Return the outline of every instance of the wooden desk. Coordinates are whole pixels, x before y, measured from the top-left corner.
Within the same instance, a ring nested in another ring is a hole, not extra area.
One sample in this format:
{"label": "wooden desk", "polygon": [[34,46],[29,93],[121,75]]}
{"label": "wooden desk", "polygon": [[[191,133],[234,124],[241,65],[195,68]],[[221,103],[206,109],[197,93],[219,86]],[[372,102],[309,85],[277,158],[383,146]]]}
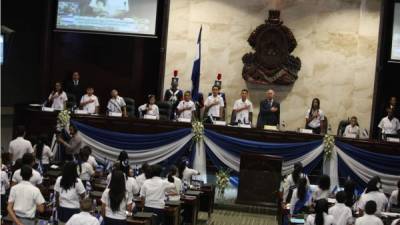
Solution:
{"label": "wooden desk", "polygon": [[177,225],[181,224],[181,202],[179,201],[168,201],[166,202],[165,213],[165,225]]}
{"label": "wooden desk", "polygon": [[[165,132],[172,131],[183,128],[190,128],[192,124],[168,121],[160,121],[129,118],[118,118],[103,116],[78,115],[72,114],[72,119],[97,128],[129,133],[146,134]],[[310,141],[317,140],[322,140],[323,135],[307,134],[303,134],[292,131],[270,131],[254,128],[243,128],[223,126],[205,125],[205,128],[227,135],[248,140],[267,142],[289,143]],[[20,105],[15,108],[14,128],[18,125],[25,125],[27,130],[27,139],[42,134],[47,134],[55,130],[56,122],[57,112],[43,112],[36,108],[31,108],[24,105]],[[373,140],[350,139],[339,137],[335,139],[369,151],[400,155],[400,143],[393,143]]]}
{"label": "wooden desk", "polygon": [[196,225],[197,223],[199,208],[199,204],[200,202],[198,197],[194,196],[188,196],[184,195],[181,199],[182,203],[182,208],[184,209],[183,216],[183,223],[191,224],[192,225]]}

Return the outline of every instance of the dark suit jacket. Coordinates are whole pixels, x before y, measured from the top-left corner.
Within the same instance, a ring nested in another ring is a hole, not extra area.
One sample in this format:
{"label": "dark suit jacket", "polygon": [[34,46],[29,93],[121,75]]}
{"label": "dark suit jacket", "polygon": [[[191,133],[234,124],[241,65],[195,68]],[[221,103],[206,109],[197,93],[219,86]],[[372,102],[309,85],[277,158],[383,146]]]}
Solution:
{"label": "dark suit jacket", "polygon": [[84,94],[85,93],[85,89],[84,84],[83,86],[81,79],[78,84],[79,85],[74,85],[73,81],[72,80],[68,80],[65,84],[65,91],[69,94],[74,95],[76,99],[76,104],[79,105],[81,98]]}
{"label": "dark suit jacket", "polygon": [[[280,103],[275,100],[272,102],[272,106],[269,104],[267,100],[263,100],[260,104],[260,111],[258,116],[257,125],[258,128],[263,128],[265,124],[266,125],[270,125],[275,126],[279,124],[280,122]],[[275,107],[279,109],[276,112],[272,112],[270,108]]]}

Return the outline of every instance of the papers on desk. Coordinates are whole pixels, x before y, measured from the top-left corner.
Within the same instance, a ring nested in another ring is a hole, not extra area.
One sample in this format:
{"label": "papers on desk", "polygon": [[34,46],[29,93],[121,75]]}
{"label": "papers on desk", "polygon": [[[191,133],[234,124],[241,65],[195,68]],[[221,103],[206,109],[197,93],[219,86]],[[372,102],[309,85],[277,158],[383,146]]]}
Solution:
{"label": "papers on desk", "polygon": [[299,131],[300,133],[309,134],[313,134],[313,130],[309,129],[300,129]]}
{"label": "papers on desk", "polygon": [[355,134],[348,134],[347,133],[346,138],[355,139],[357,138],[357,135]]}
{"label": "papers on desk", "polygon": [[383,217],[392,218],[398,218],[400,217],[400,213],[385,212],[381,212],[381,216]]}
{"label": "papers on desk", "polygon": [[118,112],[109,112],[108,116],[113,117],[122,117],[122,113]]}
{"label": "papers on desk", "polygon": [[400,139],[399,138],[387,137],[386,140],[387,141],[389,142],[400,143]]}
{"label": "papers on desk", "polygon": [[29,104],[30,107],[41,107],[43,105],[39,104]]}
{"label": "papers on desk", "polygon": [[226,122],[224,121],[218,121],[214,120],[213,123],[215,125],[226,126]]}
{"label": "papers on desk", "polygon": [[328,199],[328,203],[333,204],[337,203],[336,202],[336,199],[334,198],[328,198],[327,201]]}
{"label": "papers on desk", "polygon": [[50,166],[51,169],[58,169],[60,167],[58,166],[53,164],[53,165]]}
{"label": "papers on desk", "polygon": [[243,124],[240,123],[239,122],[238,127],[243,128],[251,128],[251,124]]}
{"label": "papers on desk", "polygon": [[278,130],[277,126],[264,125],[264,130],[267,130],[278,131]]}
{"label": "papers on desk", "polygon": [[144,119],[155,120],[157,120],[157,117],[153,115],[147,115],[147,114],[143,116]]}
{"label": "papers on desk", "polygon": [[86,110],[81,110],[77,109],[73,112],[76,114],[86,115],[89,114]]}
{"label": "papers on desk", "polygon": [[54,109],[50,107],[42,107],[42,111],[47,112],[54,112]]}
{"label": "papers on desk", "polygon": [[178,118],[177,120],[178,122],[191,123],[191,119],[187,118]]}

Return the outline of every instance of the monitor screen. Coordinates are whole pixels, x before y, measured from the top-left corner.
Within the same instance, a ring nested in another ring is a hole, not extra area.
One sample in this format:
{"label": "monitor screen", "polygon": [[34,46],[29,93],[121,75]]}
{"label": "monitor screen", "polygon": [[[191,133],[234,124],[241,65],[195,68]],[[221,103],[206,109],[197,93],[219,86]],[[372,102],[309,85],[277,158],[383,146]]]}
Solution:
{"label": "monitor screen", "polygon": [[394,14],[393,29],[392,40],[391,59],[394,60],[400,60],[400,2],[397,2],[395,3]]}
{"label": "monitor screen", "polygon": [[157,8],[158,0],[58,0],[56,28],[60,30],[69,30],[84,31],[117,33],[147,35],[156,35],[156,26]]}

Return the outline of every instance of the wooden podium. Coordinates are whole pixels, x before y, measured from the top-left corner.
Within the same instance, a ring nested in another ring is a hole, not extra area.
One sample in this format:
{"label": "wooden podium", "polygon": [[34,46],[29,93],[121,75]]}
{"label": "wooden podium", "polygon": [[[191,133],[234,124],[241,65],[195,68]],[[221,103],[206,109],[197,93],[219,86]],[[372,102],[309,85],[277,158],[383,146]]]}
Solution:
{"label": "wooden podium", "polygon": [[282,158],[263,154],[243,153],[241,155],[238,195],[236,202],[240,204],[244,204],[268,206],[272,206],[276,207],[277,201],[277,193],[279,189],[281,178],[282,162]]}

